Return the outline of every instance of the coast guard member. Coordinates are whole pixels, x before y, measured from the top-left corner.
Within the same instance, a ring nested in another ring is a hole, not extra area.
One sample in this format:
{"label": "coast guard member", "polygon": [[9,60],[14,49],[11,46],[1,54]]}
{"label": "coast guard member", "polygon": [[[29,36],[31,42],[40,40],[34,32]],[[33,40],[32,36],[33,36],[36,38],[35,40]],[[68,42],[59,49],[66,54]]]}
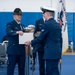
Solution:
{"label": "coast guard member", "polygon": [[48,6],[43,6],[45,7],[41,7],[42,12],[43,10],[44,18],[48,21],[45,22],[42,28],[41,33],[39,37],[35,39],[30,42],[29,41],[25,42],[28,46],[29,45],[31,44],[33,46],[36,44],[40,43],[45,40],[44,51],[44,58],[46,62],[46,75],[59,75],[58,65],[59,61],[61,58],[62,51],[61,46],[61,39],[62,35],[61,32],[61,28],[59,24],[54,20],[54,17],[53,19],[55,9],[52,8]]}
{"label": "coast guard member", "polygon": [[[33,47],[33,52],[34,64],[35,66],[35,62],[36,52],[38,52],[38,56],[39,64],[39,75],[45,75],[45,62],[43,58],[44,52],[44,48],[43,43],[39,44],[38,44]],[[38,37],[39,36],[43,25],[45,21],[44,17],[42,17],[42,18],[36,21],[34,32],[34,39]],[[34,68],[35,68],[35,67],[34,66]]]}
{"label": "coast guard member", "polygon": [[14,75],[14,69],[17,62],[18,66],[18,69],[19,73],[18,71],[19,75],[24,75],[25,63],[25,45],[23,44],[19,44],[19,35],[22,36],[25,31],[24,29],[24,25],[22,25],[20,21],[22,17],[22,12],[20,8],[16,8],[13,13],[13,16],[14,20],[8,23],[6,27],[6,31],[8,38],[8,42],[9,40],[7,50],[8,58],[8,62],[7,71],[7,75]]}

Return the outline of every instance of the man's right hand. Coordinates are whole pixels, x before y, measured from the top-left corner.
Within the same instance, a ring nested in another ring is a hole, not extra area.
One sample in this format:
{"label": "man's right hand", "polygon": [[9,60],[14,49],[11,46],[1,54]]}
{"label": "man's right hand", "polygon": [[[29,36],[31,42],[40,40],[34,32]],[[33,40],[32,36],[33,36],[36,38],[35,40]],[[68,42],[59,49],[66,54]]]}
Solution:
{"label": "man's right hand", "polygon": [[40,32],[36,32],[38,33],[35,33],[35,37],[38,37],[40,34]]}
{"label": "man's right hand", "polygon": [[31,43],[32,42],[28,41],[24,43],[27,45],[31,45]]}

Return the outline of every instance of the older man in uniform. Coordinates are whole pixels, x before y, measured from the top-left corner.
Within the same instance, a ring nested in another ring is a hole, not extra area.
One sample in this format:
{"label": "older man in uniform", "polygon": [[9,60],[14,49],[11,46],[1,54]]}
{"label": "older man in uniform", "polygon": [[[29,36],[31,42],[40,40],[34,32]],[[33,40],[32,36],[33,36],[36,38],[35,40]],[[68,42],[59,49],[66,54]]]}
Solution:
{"label": "older man in uniform", "polygon": [[25,31],[24,29],[24,25],[20,23],[22,22],[20,22],[22,17],[22,12],[20,8],[16,8],[13,13],[13,16],[14,20],[10,22],[6,25],[6,31],[8,38],[8,42],[9,40],[7,49],[8,59],[7,73],[7,75],[14,75],[14,69],[17,62],[18,66],[19,75],[24,75],[25,71],[24,73],[25,65],[25,45],[23,44],[19,44],[19,35],[22,36]]}
{"label": "older man in uniform", "polygon": [[62,42],[61,41],[62,34],[61,33],[61,28],[59,24],[54,20],[54,17],[53,19],[55,9],[52,8],[47,6],[43,6],[45,7],[41,7],[42,12],[43,10],[44,18],[47,20],[46,23],[45,22],[41,31],[41,33],[39,37],[35,39],[30,42],[29,41],[25,42],[28,46],[29,45],[31,44],[33,46],[36,44],[40,43],[45,40],[44,49],[44,58],[46,62],[46,75],[61,75],[59,73],[58,66],[59,60],[61,57],[62,52],[61,45]]}

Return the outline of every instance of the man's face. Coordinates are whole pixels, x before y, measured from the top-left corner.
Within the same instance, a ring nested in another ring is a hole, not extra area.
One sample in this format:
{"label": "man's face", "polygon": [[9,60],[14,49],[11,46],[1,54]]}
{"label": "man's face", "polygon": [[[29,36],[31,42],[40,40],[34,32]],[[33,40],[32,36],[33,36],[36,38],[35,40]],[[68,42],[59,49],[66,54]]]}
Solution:
{"label": "man's face", "polygon": [[22,18],[22,15],[19,15],[15,14],[14,17],[15,20],[19,22]]}
{"label": "man's face", "polygon": [[46,19],[44,20],[47,20],[47,16],[46,12],[44,12],[42,13],[44,18]]}

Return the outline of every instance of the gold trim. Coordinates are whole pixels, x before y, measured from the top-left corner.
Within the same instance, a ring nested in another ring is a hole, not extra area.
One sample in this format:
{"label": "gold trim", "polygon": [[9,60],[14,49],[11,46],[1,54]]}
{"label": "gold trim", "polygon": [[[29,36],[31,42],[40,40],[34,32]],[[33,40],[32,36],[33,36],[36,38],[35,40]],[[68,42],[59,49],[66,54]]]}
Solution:
{"label": "gold trim", "polygon": [[64,54],[68,51],[68,48],[66,48],[66,50],[61,53]]}

